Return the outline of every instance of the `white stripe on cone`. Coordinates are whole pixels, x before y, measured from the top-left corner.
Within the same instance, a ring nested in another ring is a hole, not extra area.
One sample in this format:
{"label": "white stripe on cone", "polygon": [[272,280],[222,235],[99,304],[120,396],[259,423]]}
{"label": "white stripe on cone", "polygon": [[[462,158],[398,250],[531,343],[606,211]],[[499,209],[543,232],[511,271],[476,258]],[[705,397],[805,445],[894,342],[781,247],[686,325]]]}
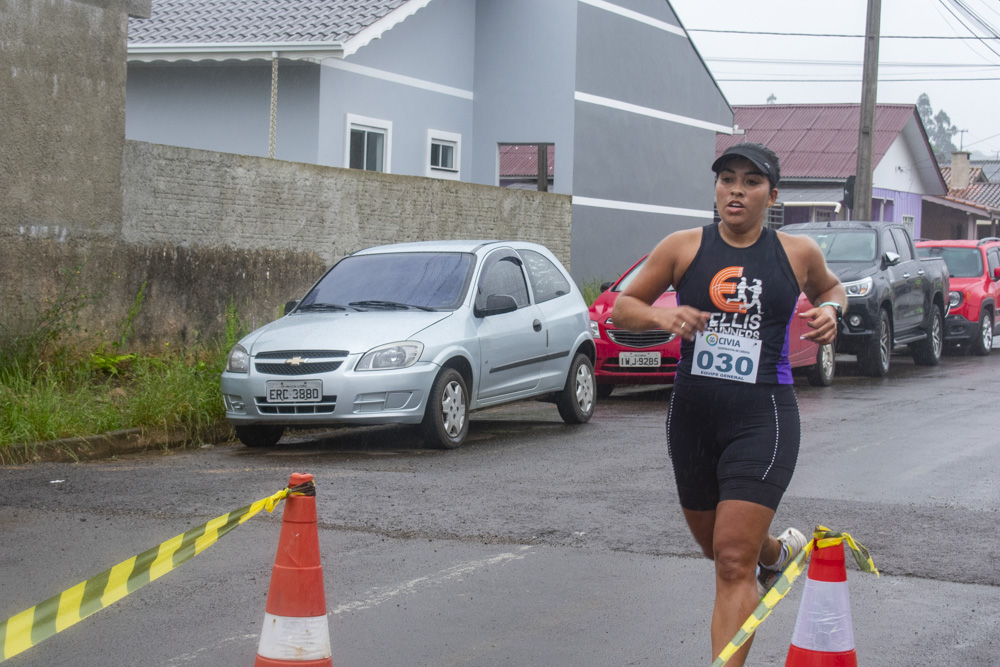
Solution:
{"label": "white stripe on cone", "polygon": [[257,653],[260,657],[276,660],[295,661],[318,660],[332,657],[327,616],[311,617],[282,617],[266,613],[261,634]]}
{"label": "white stripe on cone", "polygon": [[855,647],[850,611],[849,595],[847,582],[830,582],[806,579],[800,610],[793,633],[792,644],[802,649],[833,653],[853,651]]}

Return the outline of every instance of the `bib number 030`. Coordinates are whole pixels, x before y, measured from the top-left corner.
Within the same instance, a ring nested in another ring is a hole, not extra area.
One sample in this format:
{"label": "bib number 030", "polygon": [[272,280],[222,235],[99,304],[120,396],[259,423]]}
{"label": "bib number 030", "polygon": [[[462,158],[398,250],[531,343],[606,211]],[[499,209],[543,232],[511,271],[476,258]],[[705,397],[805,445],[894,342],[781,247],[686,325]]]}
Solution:
{"label": "bib number 030", "polygon": [[720,373],[727,374],[735,372],[737,375],[745,377],[753,374],[754,368],[754,362],[750,358],[743,356],[739,357],[735,357],[731,354],[723,352],[716,354],[706,350],[699,353],[696,360],[699,367],[703,370],[707,370],[712,369]]}
{"label": "bib number 030", "polygon": [[698,335],[695,342],[694,359],[692,373],[696,375],[749,383],[756,383],[762,341],[755,339],[720,335],[713,332],[703,332]]}

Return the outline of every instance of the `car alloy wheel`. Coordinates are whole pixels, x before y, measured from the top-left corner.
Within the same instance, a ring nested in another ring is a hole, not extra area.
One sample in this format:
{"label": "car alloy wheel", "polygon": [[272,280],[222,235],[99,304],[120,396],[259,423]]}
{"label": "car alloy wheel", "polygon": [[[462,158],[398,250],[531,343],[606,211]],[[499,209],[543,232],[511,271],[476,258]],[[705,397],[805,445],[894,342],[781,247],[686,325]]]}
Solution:
{"label": "car alloy wheel", "polygon": [[975,356],[987,356],[991,352],[993,344],[993,332],[994,322],[992,313],[985,309],[980,319],[980,335],[973,340],[971,351]]}
{"label": "car alloy wheel", "polygon": [[582,353],[577,353],[570,368],[564,388],[559,393],[556,400],[558,411],[565,422],[575,424],[586,423],[592,417],[595,407],[595,380],[593,367],[589,357]]}

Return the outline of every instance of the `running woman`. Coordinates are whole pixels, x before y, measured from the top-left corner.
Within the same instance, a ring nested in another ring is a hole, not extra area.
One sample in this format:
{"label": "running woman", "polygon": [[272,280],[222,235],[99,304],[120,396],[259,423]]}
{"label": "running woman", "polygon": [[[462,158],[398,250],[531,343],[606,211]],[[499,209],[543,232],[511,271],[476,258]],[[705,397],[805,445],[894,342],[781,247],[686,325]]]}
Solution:
{"label": "running woman", "polygon": [[[713,658],[725,648],[783,568],[808,542],[801,532],[791,527],[776,538],[769,534],[772,519],[794,471],[800,440],[799,415],[788,356],[789,330],[800,292],[804,292],[815,307],[801,314],[811,330],[803,337],[821,345],[833,342],[847,297],[841,283],[827,266],[819,246],[809,237],[788,235],[763,226],[767,209],[777,200],[780,171],[778,155],[762,144],[742,143],[728,148],[711,166],[716,175],[715,195],[721,222],[671,233],[654,248],[638,276],[618,298],[612,314],[616,327],[637,331],[661,328],[682,336],[682,349],[667,419],[667,442],[680,502],[687,524],[705,556],[715,561],[716,588],[711,630]],[[673,284],[679,301],[676,308],[653,308],[652,303]],[[748,640],[727,664],[743,666],[752,642]]]}

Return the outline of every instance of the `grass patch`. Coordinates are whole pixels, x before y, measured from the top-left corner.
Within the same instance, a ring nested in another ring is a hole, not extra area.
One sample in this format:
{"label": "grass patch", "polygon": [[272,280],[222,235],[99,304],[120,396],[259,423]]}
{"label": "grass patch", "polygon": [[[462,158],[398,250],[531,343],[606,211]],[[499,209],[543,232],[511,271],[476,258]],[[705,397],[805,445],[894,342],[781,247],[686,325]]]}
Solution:
{"label": "grass patch", "polygon": [[133,428],[165,430],[197,443],[198,435],[226,422],[220,391],[220,377],[229,348],[243,334],[243,326],[232,303],[225,313],[226,329],[221,342],[196,348],[153,355],[129,351],[129,340],[135,333],[133,323],[144,302],[145,284],[140,289],[133,304],[120,323],[118,336],[83,353],[62,343],[67,334],[75,330],[75,316],[81,300],[74,295],[71,282],[37,317],[31,334],[13,335],[0,329],[0,462],[11,462],[10,445],[86,436]]}

